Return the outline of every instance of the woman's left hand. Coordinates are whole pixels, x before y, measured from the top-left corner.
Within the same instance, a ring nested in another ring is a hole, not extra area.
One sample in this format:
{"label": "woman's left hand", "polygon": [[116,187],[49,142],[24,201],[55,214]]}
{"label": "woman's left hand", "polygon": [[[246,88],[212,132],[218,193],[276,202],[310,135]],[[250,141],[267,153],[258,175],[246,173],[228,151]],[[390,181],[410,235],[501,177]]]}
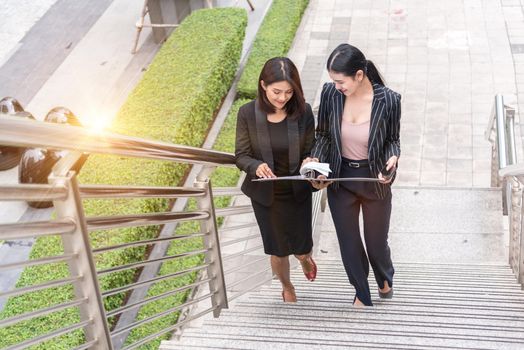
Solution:
{"label": "woman's left hand", "polygon": [[[391,156],[386,163],[386,170],[390,170],[391,172],[395,170],[398,158],[397,156]],[[384,177],[382,173],[379,173],[378,178],[380,183],[385,184],[387,184],[391,182],[394,176]]]}

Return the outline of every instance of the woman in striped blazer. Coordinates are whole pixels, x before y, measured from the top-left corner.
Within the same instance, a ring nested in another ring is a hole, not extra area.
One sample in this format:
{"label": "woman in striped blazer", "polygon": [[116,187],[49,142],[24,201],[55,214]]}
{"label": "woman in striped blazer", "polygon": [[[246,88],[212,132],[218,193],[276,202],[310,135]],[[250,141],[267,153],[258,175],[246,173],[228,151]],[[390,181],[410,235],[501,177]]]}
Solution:
{"label": "woman in striped blazer", "polygon": [[[328,202],[335,225],[344,266],[350,282],[357,289],[353,302],[355,306],[373,306],[368,281],[369,263],[373,269],[378,288],[378,293],[381,298],[391,298],[393,294],[393,277],[394,271],[388,243],[388,236],[391,207],[391,184],[394,180],[397,163],[400,153],[399,135],[401,107],[399,94],[384,86],[383,79],[374,64],[365,58],[364,54],[357,48],[348,44],[341,44],[329,56],[327,67],[332,83],[326,83],[323,88],[318,115],[317,137],[309,160],[329,163],[332,170],[330,177],[369,177],[378,178],[380,182],[315,182],[314,186],[320,189],[328,186]],[[361,239],[359,227],[359,215],[361,207],[363,212],[365,247]]]}

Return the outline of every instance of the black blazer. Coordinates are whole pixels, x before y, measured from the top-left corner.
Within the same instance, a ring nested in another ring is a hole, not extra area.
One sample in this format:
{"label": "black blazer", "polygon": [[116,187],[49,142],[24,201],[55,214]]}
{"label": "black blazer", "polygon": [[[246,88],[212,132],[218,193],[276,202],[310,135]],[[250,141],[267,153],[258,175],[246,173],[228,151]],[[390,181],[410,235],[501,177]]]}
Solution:
{"label": "black blazer", "polygon": [[[242,106],[239,110],[237,118],[235,153],[237,167],[248,173],[241,187],[242,191],[253,200],[265,206],[271,205],[273,201],[273,182],[252,182],[251,179],[257,178],[256,171],[260,164],[265,163],[274,171],[274,165],[268,126],[267,114],[258,107],[258,101],[254,100]],[[298,175],[302,160],[309,156],[314,140],[315,127],[313,114],[310,105],[306,103],[306,111],[304,115],[295,119],[287,118],[289,149],[289,175]],[[303,201],[311,195],[312,187],[307,181],[293,181],[292,186],[296,201]]]}
{"label": "black blazer", "polygon": [[[399,137],[401,109],[401,95],[380,84],[373,84],[374,97],[372,104],[368,145],[368,159],[372,175],[378,177],[379,172],[391,156],[400,156],[400,141]],[[336,89],[334,83],[327,83],[323,85],[318,115],[317,138],[311,153],[311,157],[316,157],[322,162],[328,162],[332,171],[329,177],[339,177],[342,158],[341,153],[341,124],[344,107],[345,95]],[[385,197],[389,189],[389,184],[375,183],[376,194],[381,198]],[[331,186],[337,187],[339,183],[335,182]]]}

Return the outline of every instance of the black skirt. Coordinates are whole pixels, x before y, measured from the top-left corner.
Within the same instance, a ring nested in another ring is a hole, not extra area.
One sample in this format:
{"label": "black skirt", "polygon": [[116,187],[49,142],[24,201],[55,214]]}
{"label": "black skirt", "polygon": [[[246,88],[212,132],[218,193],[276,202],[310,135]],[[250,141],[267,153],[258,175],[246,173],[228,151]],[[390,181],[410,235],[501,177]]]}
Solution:
{"label": "black skirt", "polygon": [[312,197],[308,196],[306,200],[302,202],[297,202],[293,194],[291,187],[286,186],[288,191],[275,191],[272,205],[268,207],[262,205],[252,200],[252,204],[257,221],[262,237],[264,248],[266,254],[284,257],[292,254],[299,255],[307,254],[311,252],[313,246],[312,231]]}

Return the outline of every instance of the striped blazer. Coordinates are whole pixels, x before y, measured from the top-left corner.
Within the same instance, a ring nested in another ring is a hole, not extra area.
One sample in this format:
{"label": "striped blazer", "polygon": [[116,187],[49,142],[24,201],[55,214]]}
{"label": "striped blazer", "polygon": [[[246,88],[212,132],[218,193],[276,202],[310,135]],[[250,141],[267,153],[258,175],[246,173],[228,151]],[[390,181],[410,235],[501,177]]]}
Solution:
{"label": "striped blazer", "polygon": [[[400,141],[399,137],[401,109],[400,94],[380,84],[373,84],[374,97],[372,103],[368,144],[368,159],[371,172],[373,176],[378,177],[379,172],[391,156],[400,156]],[[317,158],[322,162],[328,162],[332,171],[329,177],[339,177],[342,159],[341,146],[341,124],[345,99],[345,95],[336,89],[334,83],[326,83],[323,87],[318,114],[318,123],[316,131],[316,140],[310,155]],[[384,198],[389,191],[389,184],[375,183],[375,190],[379,198]],[[334,182],[331,186],[338,187],[338,183]]]}

